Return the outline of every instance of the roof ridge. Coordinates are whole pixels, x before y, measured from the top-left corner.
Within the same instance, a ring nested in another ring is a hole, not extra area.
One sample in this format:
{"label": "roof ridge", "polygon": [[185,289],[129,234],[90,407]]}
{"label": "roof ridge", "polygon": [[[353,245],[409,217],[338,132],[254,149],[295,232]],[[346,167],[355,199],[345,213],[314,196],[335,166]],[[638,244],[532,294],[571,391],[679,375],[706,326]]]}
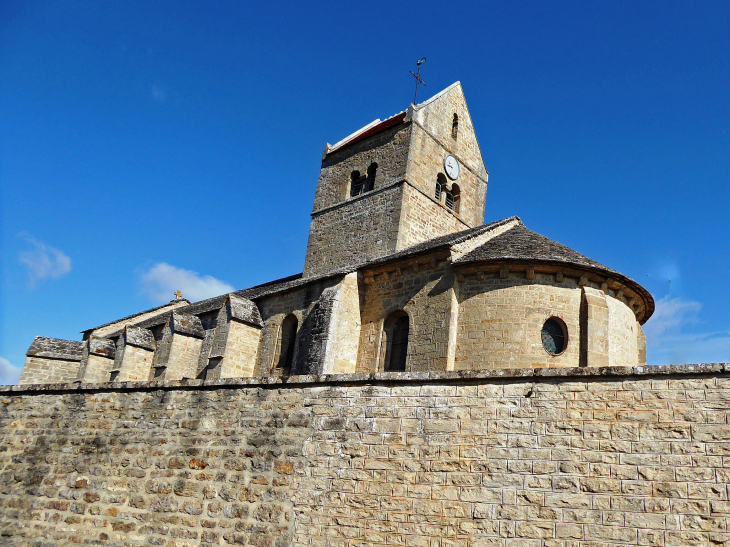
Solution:
{"label": "roof ridge", "polygon": [[457,243],[452,246],[454,252],[452,260],[455,262],[479,246],[484,244],[493,239],[518,226],[525,226],[518,217],[514,217],[507,222],[495,226],[461,242]]}
{"label": "roof ridge", "polygon": [[430,98],[423,102],[416,105],[413,105],[416,110],[419,110],[424,107],[433,102],[448,92],[453,88],[461,85],[460,81],[456,81]]}
{"label": "roof ridge", "polygon": [[179,298],[181,299],[176,299],[152,308],[135,313],[128,316],[117,319],[98,326],[81,331],[81,333],[85,333],[103,328],[138,316],[158,310],[171,305],[172,303],[179,302],[187,302],[188,306],[192,303],[185,298]]}

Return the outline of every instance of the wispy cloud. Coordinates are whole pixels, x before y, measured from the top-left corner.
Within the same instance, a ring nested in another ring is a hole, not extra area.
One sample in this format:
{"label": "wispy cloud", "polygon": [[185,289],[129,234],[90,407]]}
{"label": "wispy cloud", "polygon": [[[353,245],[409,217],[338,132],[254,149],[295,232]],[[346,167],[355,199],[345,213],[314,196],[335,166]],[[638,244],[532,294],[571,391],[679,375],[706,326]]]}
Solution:
{"label": "wispy cloud", "polygon": [[16,384],[20,376],[21,371],[21,367],[17,367],[11,364],[9,360],[1,356],[0,357],[0,385],[9,385]]}
{"label": "wispy cloud", "polygon": [[235,290],[232,286],[225,282],[208,275],[201,275],[197,272],[183,269],[163,262],[153,265],[148,271],[141,273],[140,278],[143,291],[152,298],[155,302],[164,303],[174,298],[174,292],[180,290],[185,298],[192,301],[196,301],[227,293]]}
{"label": "wispy cloud", "polygon": [[19,261],[27,267],[31,285],[47,278],[59,278],[71,271],[71,260],[65,253],[38,240],[27,234],[19,234],[32,248],[20,252],[19,257]]}
{"label": "wispy cloud", "polygon": [[699,314],[702,308],[699,302],[666,296],[656,302],[656,312],[643,328],[647,338],[648,365],[723,362],[730,362],[730,331],[692,332],[692,328],[701,325]]}

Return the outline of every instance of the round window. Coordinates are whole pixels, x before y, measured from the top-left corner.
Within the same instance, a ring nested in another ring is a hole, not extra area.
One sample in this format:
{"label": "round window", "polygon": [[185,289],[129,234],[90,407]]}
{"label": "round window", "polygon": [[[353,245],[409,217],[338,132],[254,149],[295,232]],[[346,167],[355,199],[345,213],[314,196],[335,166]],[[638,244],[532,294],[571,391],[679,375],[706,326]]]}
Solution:
{"label": "round window", "polygon": [[547,352],[552,355],[559,355],[566,349],[567,343],[567,330],[564,323],[557,318],[551,317],[543,325],[541,333],[542,345]]}

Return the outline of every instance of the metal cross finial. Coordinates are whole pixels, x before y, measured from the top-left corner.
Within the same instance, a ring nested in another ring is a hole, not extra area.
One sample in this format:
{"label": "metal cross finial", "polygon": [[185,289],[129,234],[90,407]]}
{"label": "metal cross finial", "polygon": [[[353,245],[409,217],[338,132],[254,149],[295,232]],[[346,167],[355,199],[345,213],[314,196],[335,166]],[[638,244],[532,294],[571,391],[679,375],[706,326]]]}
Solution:
{"label": "metal cross finial", "polygon": [[420,72],[421,64],[425,62],[426,58],[425,57],[417,61],[417,65],[418,69],[417,73],[410,72],[414,77],[416,81],[416,87],[414,97],[414,105],[417,104],[417,93],[419,84],[426,85],[420,78]]}
{"label": "metal cross finial", "polygon": [[183,297],[182,292],[179,290],[178,290],[174,293],[174,297],[175,295],[176,299],[179,299]]}

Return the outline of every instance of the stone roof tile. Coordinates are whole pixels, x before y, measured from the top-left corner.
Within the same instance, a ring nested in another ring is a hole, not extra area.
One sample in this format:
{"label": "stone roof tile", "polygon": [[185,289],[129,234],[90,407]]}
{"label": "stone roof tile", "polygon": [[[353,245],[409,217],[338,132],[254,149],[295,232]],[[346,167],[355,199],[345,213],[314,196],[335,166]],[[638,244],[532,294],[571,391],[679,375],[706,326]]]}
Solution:
{"label": "stone roof tile", "polygon": [[30,357],[37,357],[81,361],[84,348],[84,342],[80,342],[37,336],[25,354]]}
{"label": "stone roof tile", "polygon": [[463,256],[456,262],[461,263],[491,260],[507,260],[511,259],[559,262],[602,270],[611,274],[619,273],[595,261],[590,259],[568,247],[530,230],[521,223],[520,224],[497,236]]}
{"label": "stone roof tile", "polygon": [[[167,303],[118,319],[109,322],[98,326],[93,328],[88,329],[81,331],[83,334],[90,333],[93,331],[121,322],[126,321],[145,314],[153,312],[157,310],[163,310],[167,307],[177,302],[186,302],[190,305],[190,301],[184,298],[180,298],[182,299],[173,300]],[[159,313],[164,313],[164,310]]]}
{"label": "stone roof tile", "polygon": [[263,327],[263,322],[258,308],[256,304],[250,300],[234,294],[230,294],[228,297],[229,310],[232,318],[245,322],[258,327]]}
{"label": "stone roof tile", "polygon": [[155,350],[155,342],[154,337],[151,331],[145,328],[140,328],[142,327],[127,325],[124,330],[125,344],[138,347],[149,350]]}
{"label": "stone roof tile", "polygon": [[89,354],[101,356],[107,358],[114,359],[116,347],[112,340],[95,336],[91,336],[87,341]]}
{"label": "stone roof tile", "polygon": [[198,338],[205,338],[205,331],[199,318],[194,315],[182,312],[176,309],[172,311],[172,328],[174,333],[179,333]]}

